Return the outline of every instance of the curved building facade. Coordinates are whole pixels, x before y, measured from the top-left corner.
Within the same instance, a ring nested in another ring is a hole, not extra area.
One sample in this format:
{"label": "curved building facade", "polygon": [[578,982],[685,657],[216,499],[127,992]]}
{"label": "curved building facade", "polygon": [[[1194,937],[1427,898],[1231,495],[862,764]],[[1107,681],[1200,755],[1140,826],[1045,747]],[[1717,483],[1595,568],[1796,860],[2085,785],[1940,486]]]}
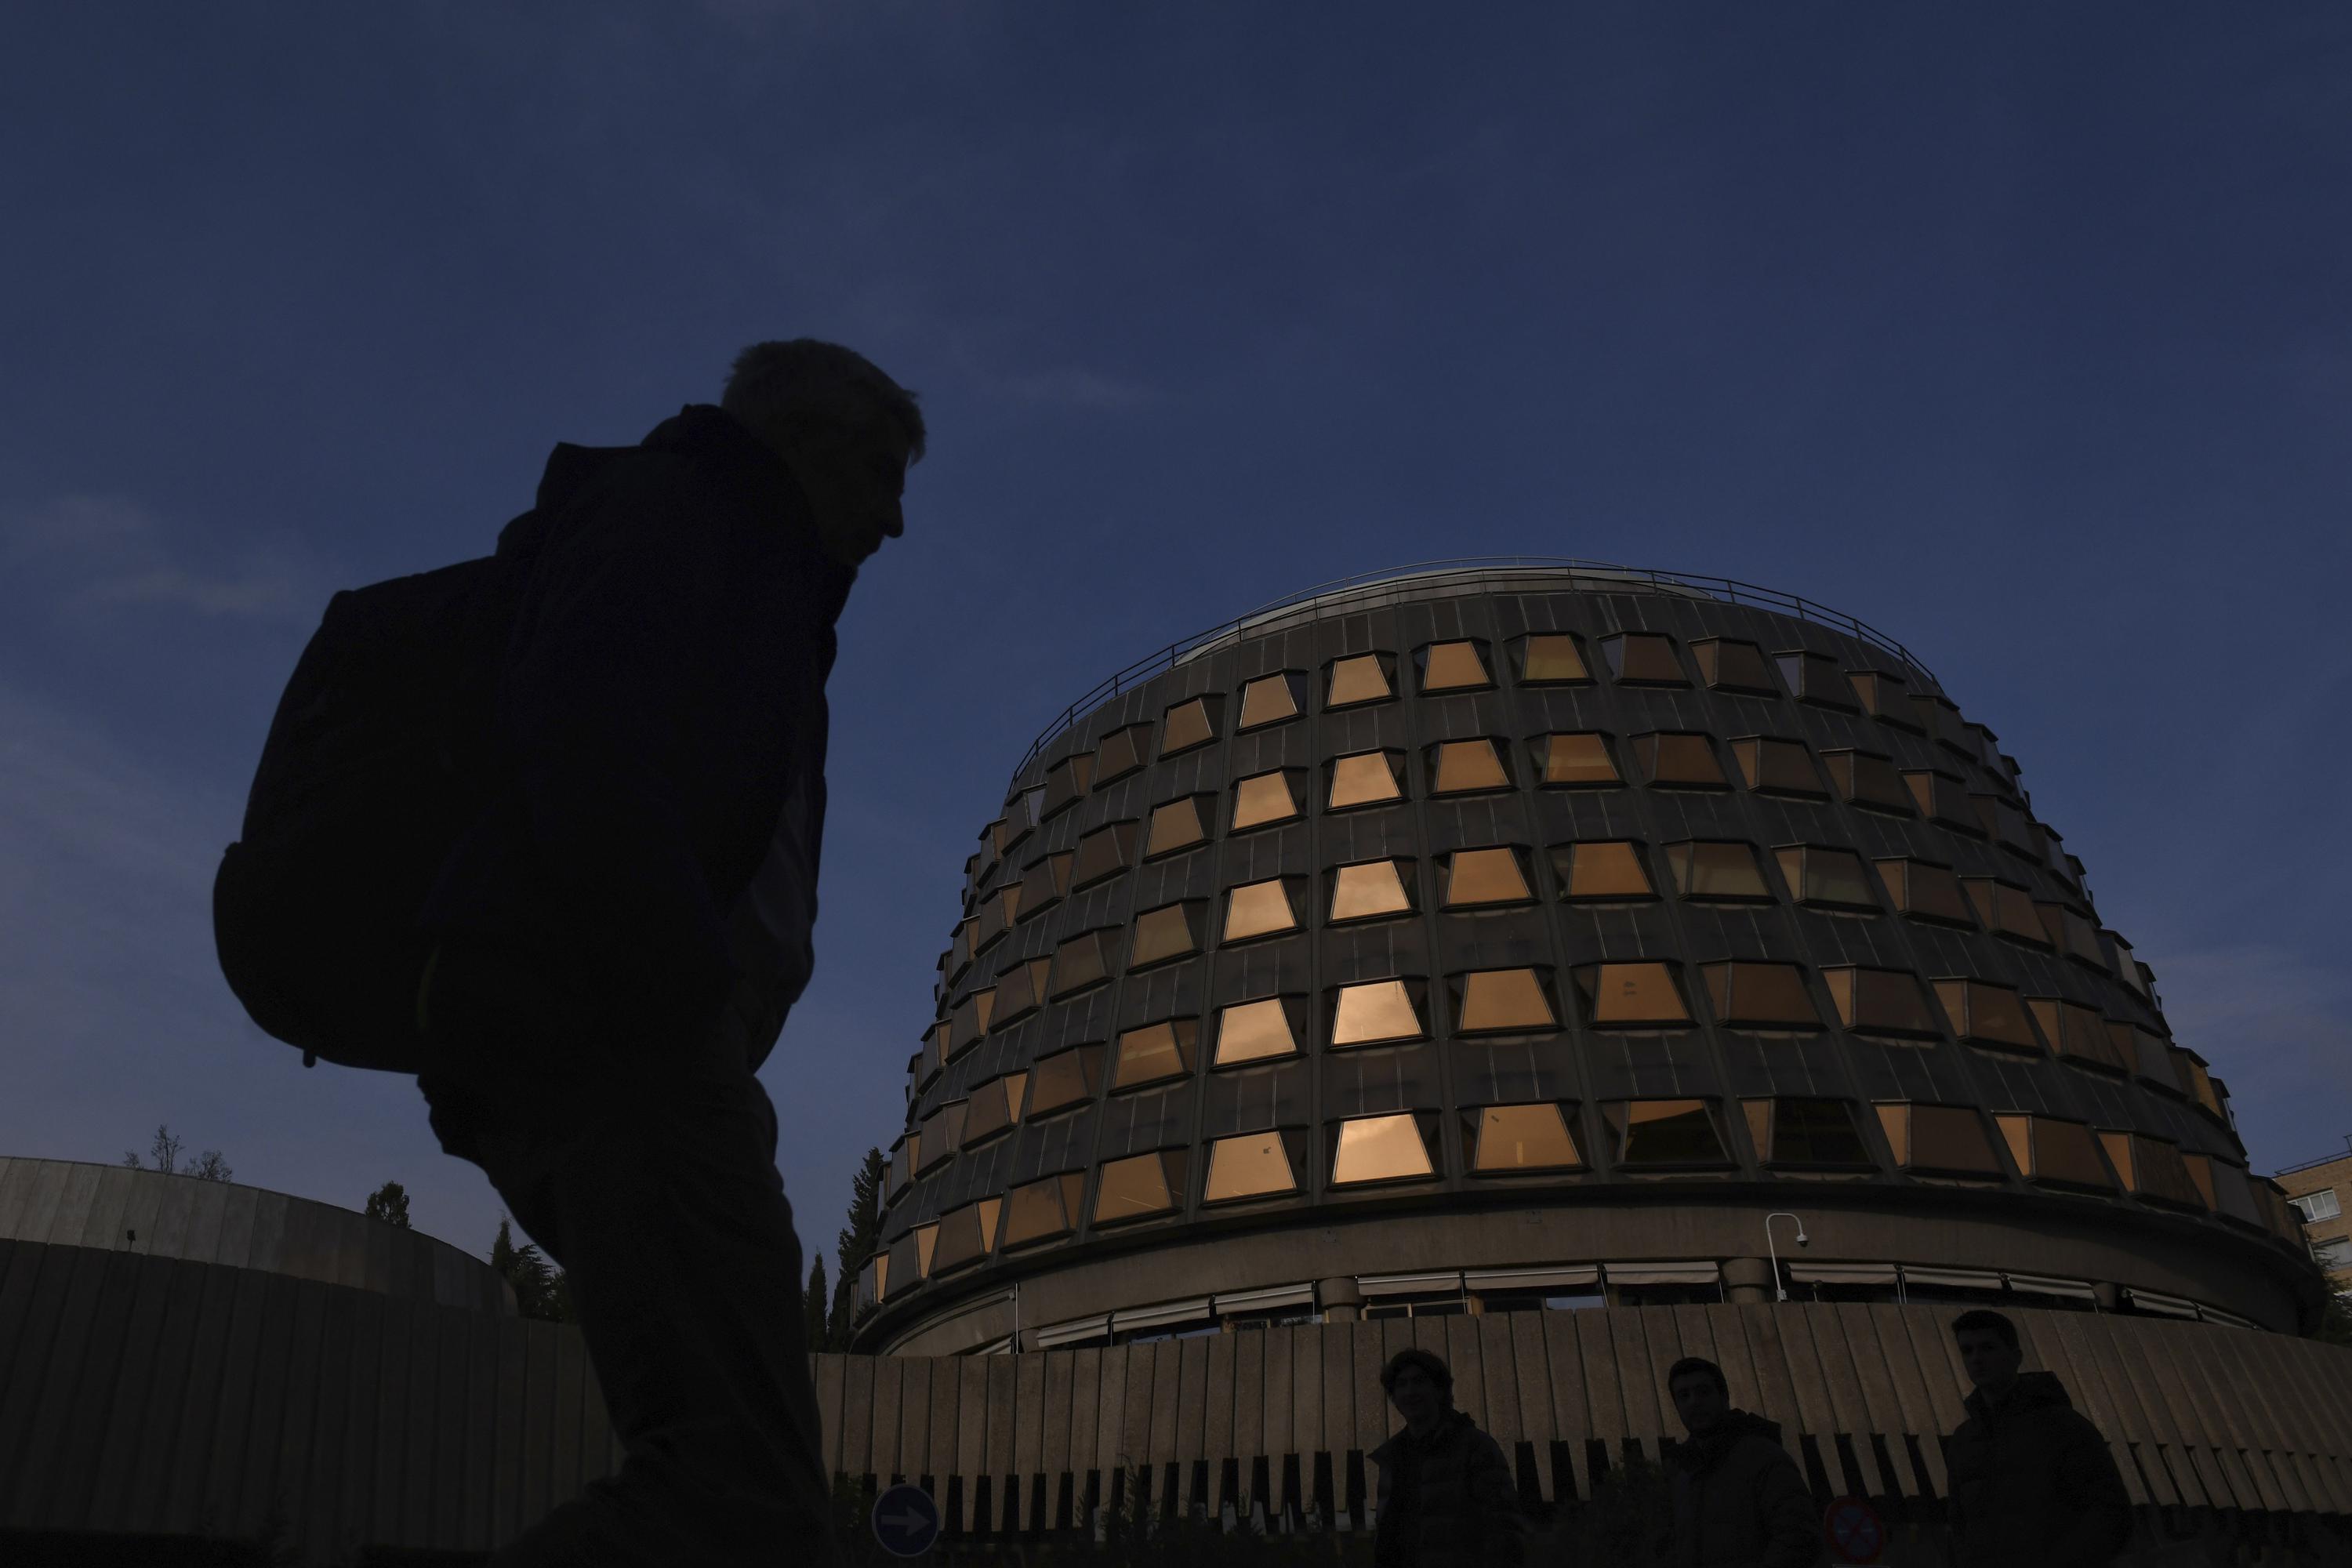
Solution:
{"label": "curved building facade", "polygon": [[2276,1189],[2249,1173],[2221,1080],[2166,1025],[2152,975],[2098,914],[2081,864],[2035,816],[2014,762],[1900,645],[1816,605],[1735,584],[1570,563],[1433,569],[1312,595],[1192,640],[1102,687],[1031,749],[974,858],[891,1157],[884,1250],[866,1264],[864,1349],[921,1354],[1104,1343],[1270,1323],[1776,1298],[2071,1305],[2294,1330],[2318,1310],[2319,1281]]}

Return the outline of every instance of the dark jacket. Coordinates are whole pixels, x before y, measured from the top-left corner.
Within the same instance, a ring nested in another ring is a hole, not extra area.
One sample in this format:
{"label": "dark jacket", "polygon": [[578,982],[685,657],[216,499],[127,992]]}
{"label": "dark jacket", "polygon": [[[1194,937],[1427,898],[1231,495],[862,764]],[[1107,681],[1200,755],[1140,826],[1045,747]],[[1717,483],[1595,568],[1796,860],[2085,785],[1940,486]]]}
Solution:
{"label": "dark jacket", "polygon": [[1368,1456],[1380,1471],[1376,1498],[1375,1563],[1381,1568],[1486,1568],[1520,1563],[1522,1549],[1519,1506],[1512,1469],[1498,1443],[1461,1411],[1448,1408],[1426,1439],[1415,1439],[1408,1428],[1394,1435]]}
{"label": "dark jacket", "polygon": [[532,509],[502,531],[497,550],[523,574],[516,626],[488,697],[485,809],[448,858],[421,919],[437,949],[419,1000],[430,1025],[426,1058],[447,1076],[489,1071],[483,1058],[526,1063],[531,1076],[586,1071],[585,1057],[676,1052],[719,1034],[737,1042],[753,1068],[765,1058],[812,971],[828,715],[823,689],[836,652],[834,626],[856,574],[825,554],[797,483],[779,457],[718,407],[691,405],[629,448],[556,447]]}
{"label": "dark jacket", "polygon": [[2107,1445],[2094,1424],[2074,1410],[2061,1382],[2046,1371],[2021,1373],[2007,1395],[1994,1405],[1979,1390],[1965,1401],[1969,1415],[1950,1436],[1947,1448],[1955,1562],[1963,1568],[2089,1568],[2108,1563],[2129,1540],[2129,1501]]}
{"label": "dark jacket", "polygon": [[1734,1408],[1711,1430],[1685,1440],[1672,1451],[1669,1471],[1675,1521],[1670,1562],[1677,1568],[1808,1568],[1822,1556],[1822,1531],[1815,1503],[1797,1464],[1780,1445],[1778,1424]]}

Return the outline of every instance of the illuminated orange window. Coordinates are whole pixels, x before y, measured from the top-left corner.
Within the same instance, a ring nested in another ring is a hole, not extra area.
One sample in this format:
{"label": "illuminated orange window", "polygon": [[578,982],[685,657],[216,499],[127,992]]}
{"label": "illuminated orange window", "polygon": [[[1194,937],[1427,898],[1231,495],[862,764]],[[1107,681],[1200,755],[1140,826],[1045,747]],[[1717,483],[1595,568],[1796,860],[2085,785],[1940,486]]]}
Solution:
{"label": "illuminated orange window", "polygon": [[1144,911],[1136,918],[1129,969],[1139,969],[1192,955],[1202,950],[1200,934],[1202,906],[1199,901],[1183,901]]}
{"label": "illuminated orange window", "polygon": [[1375,751],[1338,757],[1331,764],[1327,809],[1334,810],[1402,800],[1396,753]]}
{"label": "illuminated orange window", "polygon": [[1487,848],[1457,850],[1447,858],[1445,907],[1451,909],[1525,903],[1534,900],[1518,851],[1507,846]]}
{"label": "illuminated orange window", "polygon": [[1301,813],[1295,775],[1283,770],[1274,770],[1241,779],[1234,786],[1232,829],[1237,832],[1297,818]]}
{"label": "illuminated orange window", "polygon": [[1151,726],[1147,723],[1127,726],[1103,738],[1096,749],[1093,784],[1097,788],[1115,779],[1125,776],[1142,767],[1149,757]]}
{"label": "illuminated orange window", "polygon": [[1299,930],[1299,921],[1284,879],[1274,878],[1228,889],[1223,941],[1235,942]]}
{"label": "illuminated orange window", "polygon": [[1457,1034],[1549,1029],[1557,1026],[1558,1020],[1541,976],[1532,968],[1514,968],[1473,972],[1459,977]]}
{"label": "illuminated orange window", "polygon": [[1687,686],[1689,682],[1674,650],[1673,639],[1660,633],[1622,633],[1603,638],[1601,647],[1613,676],[1620,683],[1666,686]]}
{"label": "illuminated orange window", "polygon": [[1552,847],[1550,854],[1563,899],[1573,901],[1644,900],[1657,896],[1637,845],[1631,841],[1587,841]]}
{"label": "illuminated orange window", "polygon": [[1084,889],[1114,875],[1134,864],[1137,826],[1132,820],[1108,824],[1084,836],[1077,842],[1069,874],[1071,888]]}
{"label": "illuminated orange window", "polygon": [[1207,841],[1207,831],[1202,802],[1204,797],[1195,795],[1181,798],[1157,806],[1150,816],[1142,856],[1148,860],[1197,847]]}
{"label": "illuminated orange window", "polygon": [[1511,783],[1497,746],[1492,740],[1483,739],[1440,742],[1433,751],[1431,794],[1441,795],[1479,792],[1508,788]]}
{"label": "illuminated orange window", "polygon": [[1593,679],[1576,638],[1571,634],[1530,634],[1519,641],[1519,681],[1525,685],[1546,685],[1588,683]]}
{"label": "illuminated orange window", "polygon": [[2083,1124],[2037,1114],[2000,1113],[1994,1117],[2021,1173],[2037,1183],[2108,1190],[2116,1188],[2116,1178],[2108,1170],[2090,1129]]}
{"label": "illuminated orange window", "polygon": [[1203,695],[1170,707],[1165,713],[1161,727],[1160,757],[1171,756],[1209,742],[1216,737],[1216,700]]}
{"label": "illuminated orange window", "polygon": [[1243,688],[1241,709],[1235,730],[1247,731],[1297,718],[1303,710],[1299,693],[1304,678],[1288,673],[1279,673],[1253,679]]}
{"label": "illuminated orange window", "polygon": [[1210,1144],[1203,1202],[1208,1204],[1291,1193],[1297,1190],[1295,1168],[1286,1138],[1276,1131],[1218,1139]]}
{"label": "illuminated orange window", "polygon": [[1123,1032],[1118,1038],[1112,1089],[1119,1091],[1191,1073],[1198,1026],[1194,1020],[1184,1018],[1161,1021]]}
{"label": "illuminated orange window", "polygon": [[1333,874],[1328,921],[1334,923],[1383,918],[1411,911],[1414,906],[1402,863],[1385,859],[1339,867]]}
{"label": "illuminated orange window", "polygon": [[1542,782],[1546,786],[1614,786],[1623,782],[1602,735],[1596,731],[1553,733],[1541,738]]}
{"label": "illuminated orange window", "polygon": [[1157,1151],[1104,1163],[1096,1195],[1093,1224],[1108,1226],[1170,1214],[1181,1204],[1183,1188],[1184,1151]]}
{"label": "illuminated orange window", "polygon": [[1482,650],[1476,643],[1466,639],[1429,644],[1422,652],[1422,689],[1427,693],[1485,688],[1493,684]]}
{"label": "illuminated orange window", "polygon": [[1028,1113],[1032,1121],[1093,1100],[1100,1086],[1103,1047],[1098,1044],[1082,1046],[1039,1058],[1034,1064],[1028,1089]]}
{"label": "illuminated orange window", "polygon": [[1336,994],[1331,1044],[1335,1048],[1421,1038],[1425,1032],[1412,989],[1402,980],[1384,980],[1339,986]]}
{"label": "illuminated orange window", "polygon": [[1067,1236],[1075,1227],[1084,1181],[1083,1173],[1073,1171],[1014,1187],[1007,1194],[1003,1246],[1008,1249]]}
{"label": "illuminated orange window", "polygon": [[1689,1015],[1669,965],[1664,963],[1638,962],[1581,966],[1571,972],[1595,1027],[1643,1027],[1687,1024]]}
{"label": "illuminated orange window", "polygon": [[1486,1106],[1473,1112],[1473,1172],[1479,1173],[1503,1173],[1527,1171],[1581,1169],[1585,1164],[1561,1106],[1555,1103]]}
{"label": "illuminated orange window", "polygon": [[1330,665],[1325,706],[1328,709],[1338,709],[1389,700],[1395,694],[1391,669],[1383,656],[1370,653],[1337,659]]}
{"label": "illuminated orange window", "polygon": [[1225,1005],[1219,1014],[1213,1067],[1223,1068],[1249,1062],[1298,1055],[1299,1047],[1288,1008],[1281,998],[1271,997]]}
{"label": "illuminated orange window", "polygon": [[1402,1113],[1360,1118],[1341,1122],[1338,1127],[1331,1182],[1334,1186],[1429,1176],[1433,1168],[1426,1144],[1413,1114]]}

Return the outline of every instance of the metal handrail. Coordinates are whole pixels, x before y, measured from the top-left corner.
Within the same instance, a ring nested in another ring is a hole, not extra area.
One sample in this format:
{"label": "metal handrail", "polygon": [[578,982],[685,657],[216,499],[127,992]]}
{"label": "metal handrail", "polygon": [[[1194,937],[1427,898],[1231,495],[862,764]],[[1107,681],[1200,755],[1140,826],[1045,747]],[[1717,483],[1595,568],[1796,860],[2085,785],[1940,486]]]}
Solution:
{"label": "metal handrail", "polygon": [[1695,591],[1722,601],[1773,609],[1852,635],[1893,656],[1932,684],[1939,685],[1930,670],[1905,646],[1853,616],[1798,595],[1732,579],[1622,565],[1584,559],[1536,556],[1488,556],[1431,561],[1348,576],[1288,595],[1206,630],[1181,638],[1114,673],[1066,706],[1038,733],[1013,771],[1016,779],[1056,737],[1095,708],[1171,668],[1185,657],[1272,616],[1322,598],[1412,579],[1483,576],[1530,570],[1575,577],[1580,573],[1607,577],[1610,586]]}

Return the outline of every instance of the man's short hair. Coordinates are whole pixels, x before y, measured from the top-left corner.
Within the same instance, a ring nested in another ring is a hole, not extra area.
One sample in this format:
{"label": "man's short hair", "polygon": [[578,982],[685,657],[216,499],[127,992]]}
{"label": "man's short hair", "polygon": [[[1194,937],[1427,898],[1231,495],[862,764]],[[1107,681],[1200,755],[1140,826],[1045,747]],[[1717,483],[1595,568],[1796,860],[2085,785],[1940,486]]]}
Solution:
{"label": "man's short hair", "polygon": [[844,346],[811,338],[757,342],[742,350],[736,359],[721,398],[721,408],[766,437],[810,426],[860,426],[879,416],[893,424],[907,443],[910,461],[922,458],[927,432],[914,395],[863,356]]}
{"label": "man's short hair", "polygon": [[2021,1349],[2020,1336],[2012,1321],[2001,1313],[1987,1309],[1975,1309],[1961,1314],[1951,1322],[1951,1330],[1956,1336],[1967,1332],[1990,1331],[1997,1334],[2011,1350]]}
{"label": "man's short hair", "polygon": [[1395,1383],[1402,1371],[1409,1367],[1419,1368],[1442,1394],[1450,1394],[1453,1385],[1453,1375],[1445,1362],[1430,1351],[1417,1347],[1409,1347],[1396,1352],[1384,1366],[1379,1377],[1384,1394],[1392,1394]]}
{"label": "man's short hair", "polygon": [[1727,1381],[1717,1364],[1706,1359],[1696,1356],[1685,1356],[1670,1366],[1666,1381],[1669,1391],[1684,1377],[1696,1373],[1703,1373],[1712,1382],[1720,1394],[1728,1398]]}

